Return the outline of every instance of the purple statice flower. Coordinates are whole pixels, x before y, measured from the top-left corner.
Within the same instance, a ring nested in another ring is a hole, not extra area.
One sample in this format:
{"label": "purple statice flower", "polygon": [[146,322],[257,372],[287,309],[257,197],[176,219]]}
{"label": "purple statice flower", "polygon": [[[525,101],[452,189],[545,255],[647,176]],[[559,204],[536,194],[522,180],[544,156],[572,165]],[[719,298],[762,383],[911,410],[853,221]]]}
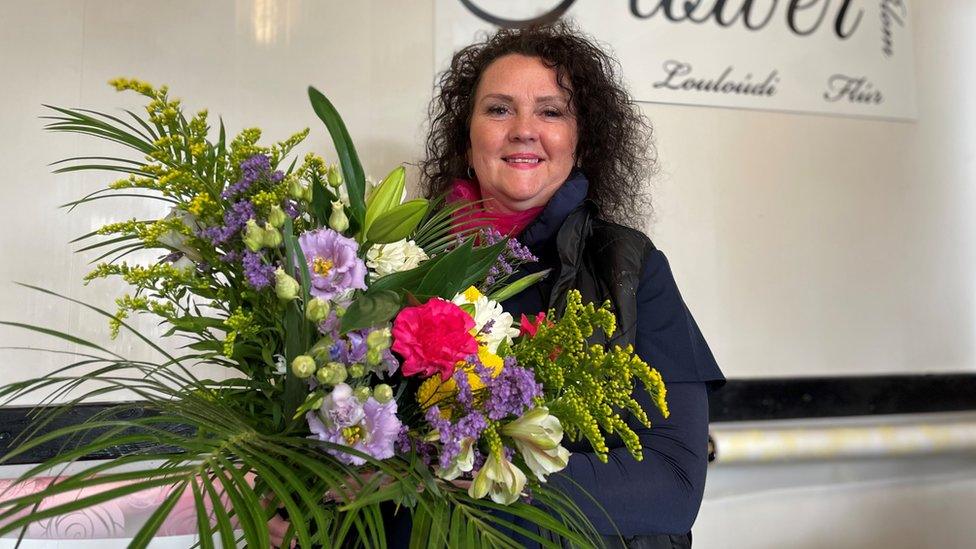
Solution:
{"label": "purple statice flower", "polygon": [[299,217],[300,213],[297,202],[290,199],[288,199],[283,202],[282,209],[287,215],[293,219]]}
{"label": "purple statice flower", "polygon": [[480,235],[480,240],[483,244],[488,246],[493,245],[501,241],[503,237],[500,231],[492,227],[486,227],[481,230]]}
{"label": "purple statice flower", "polygon": [[401,429],[397,437],[395,444],[395,449],[397,453],[404,454],[409,453],[413,448],[413,444],[412,439],[409,433],[409,429],[405,426],[401,426]]}
{"label": "purple statice flower", "polygon": [[469,380],[467,371],[463,368],[459,368],[454,371],[453,378],[457,387],[456,402],[465,410],[470,410],[473,405],[473,392]]}
{"label": "purple statice flower", "polygon": [[533,370],[517,366],[514,357],[506,357],[503,369],[496,377],[487,376],[487,379],[479,372],[488,390],[488,397],[485,402],[485,408],[491,420],[500,420],[510,415],[519,416],[532,407],[534,399],[542,394],[542,385],[536,381]]}
{"label": "purple statice flower", "polygon": [[225,243],[243,230],[248,220],[256,217],[254,205],[249,201],[244,200],[233,204],[230,209],[224,211],[223,226],[207,227],[200,231],[200,236],[209,240],[215,245],[220,245]]}
{"label": "purple statice flower", "polygon": [[366,289],[365,279],[367,270],[364,261],[357,256],[358,244],[352,239],[345,237],[331,229],[325,228],[306,232],[299,236],[299,244],[305,256],[311,279],[311,294],[316,297],[329,300],[350,289]]}
{"label": "purple statice flower", "polygon": [[220,259],[225,263],[230,264],[238,262],[242,260],[243,256],[241,252],[237,250],[231,250],[221,255]]}
{"label": "purple statice flower", "polygon": [[244,252],[244,257],[242,262],[246,278],[249,285],[255,289],[260,290],[271,286],[275,280],[275,267],[266,263],[262,254],[252,252],[248,250]]}
{"label": "purple statice flower", "polygon": [[[538,261],[538,259],[529,249],[513,237],[507,240],[505,249],[501,252],[486,274],[485,283],[489,288],[514,273],[518,266],[524,263]],[[503,239],[503,235],[493,227],[482,230],[479,236],[481,244],[488,245],[496,244]]]}
{"label": "purple statice flower", "polygon": [[[380,460],[392,457],[403,426],[396,415],[397,405],[395,400],[382,404],[371,397],[362,405],[353,394],[351,387],[344,383],[336,386],[324,400],[322,408],[316,412],[309,412],[306,416],[313,438],[323,441],[347,446]],[[345,463],[362,466],[365,462],[364,458],[334,449],[326,451]]]}
{"label": "purple statice flower", "polygon": [[507,243],[507,252],[510,258],[516,261],[524,263],[525,262],[537,262],[539,259],[525,246],[516,239],[512,238]]}
{"label": "purple statice flower", "polygon": [[472,470],[472,476],[483,467],[484,463],[487,457],[479,451],[475,450],[474,455]]}
{"label": "purple statice flower", "polygon": [[280,182],[284,176],[283,172],[279,171],[271,172],[270,159],[266,155],[260,154],[256,154],[243,161],[240,166],[241,178],[222,192],[222,197],[226,199],[230,199],[242,194],[246,193],[248,189],[257,183],[265,181],[275,184]]}
{"label": "purple statice flower", "polygon": [[479,411],[473,411],[464,416],[456,423],[441,417],[439,409],[436,405],[429,407],[424,418],[438,431],[441,447],[438,459],[439,466],[443,469],[448,469],[461,451],[461,442],[466,438],[478,439],[487,425],[485,418]]}

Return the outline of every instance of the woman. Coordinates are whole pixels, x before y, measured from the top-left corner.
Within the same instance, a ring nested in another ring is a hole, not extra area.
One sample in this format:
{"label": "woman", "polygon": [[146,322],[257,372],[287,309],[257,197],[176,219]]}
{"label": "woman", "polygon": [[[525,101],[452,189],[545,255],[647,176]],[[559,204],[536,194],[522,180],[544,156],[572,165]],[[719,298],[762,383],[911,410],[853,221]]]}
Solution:
{"label": "woman", "polygon": [[[503,30],[458,52],[439,81],[439,93],[431,105],[426,161],[422,164],[424,192],[430,198],[449,190],[457,198],[484,199],[483,221],[521,240],[541,261],[525,266],[524,272],[552,269],[549,278],[502,304],[516,317],[563,306],[568,289],[579,288],[585,299],[599,303],[610,298],[618,319],[618,331],[609,343],[634,345],[638,354],[660,371],[667,385],[671,418],[652,417],[652,430],[633,424],[644,445],[644,461],[636,462],[618,440],[607,440],[612,449],[609,464],[600,463],[586,443],[568,447],[573,453],[562,481],[557,476],[551,481],[571,494],[612,548],[621,546],[618,529],[628,547],[691,547],[690,530],[702,501],[707,459],[707,392],[725,381],[697,326],[681,298],[664,255],[640,232],[623,226],[637,224],[644,188],[653,164],[649,125],[618,82],[615,61],[568,23],[525,30]],[[644,409],[656,412],[642,390]],[[578,485],[598,502],[579,492]]]}
{"label": "woman", "polygon": [[[707,457],[707,390],[725,381],[679,293],[665,258],[642,233],[612,221],[636,224],[642,204],[642,190],[652,166],[649,126],[617,80],[614,61],[570,25],[561,24],[525,30],[503,30],[458,52],[439,82],[439,93],[431,103],[431,127],[427,142],[427,159],[422,163],[423,189],[428,198],[450,192],[456,199],[485,200],[481,221],[521,240],[541,261],[524,265],[522,274],[552,268],[549,278],[502,304],[516,317],[561,307],[568,289],[578,288],[587,300],[598,302],[610,299],[618,319],[618,331],[609,343],[634,346],[639,355],[660,371],[667,385],[670,419],[652,415],[653,429],[632,423],[644,446],[644,461],[634,461],[619,439],[609,439],[610,463],[600,463],[586,443],[566,444],[572,454],[562,480],[557,474],[549,479],[573,497],[611,547],[621,547],[620,532],[627,547],[652,548],[691,547],[690,530],[702,499]],[[400,512],[387,527],[391,547],[407,546],[409,517]],[[657,413],[642,390],[635,394],[649,414]],[[279,520],[273,527],[280,537],[287,525]]]}

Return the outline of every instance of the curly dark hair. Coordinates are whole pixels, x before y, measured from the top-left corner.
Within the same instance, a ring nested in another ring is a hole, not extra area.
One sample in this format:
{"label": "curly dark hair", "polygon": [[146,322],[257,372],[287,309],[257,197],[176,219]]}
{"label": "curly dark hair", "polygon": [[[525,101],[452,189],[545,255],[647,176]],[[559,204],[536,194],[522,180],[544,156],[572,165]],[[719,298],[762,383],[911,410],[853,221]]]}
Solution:
{"label": "curly dark hair", "polygon": [[448,190],[453,180],[465,176],[468,169],[467,152],[470,146],[470,121],[473,111],[476,88],[485,69],[498,58],[512,54],[519,54],[538,58],[555,70],[558,84],[568,92],[578,126],[577,165],[590,182],[589,197],[598,207],[601,215],[610,220],[632,226],[641,224],[641,214],[649,214],[649,201],[643,187],[656,169],[656,156],[650,124],[625,90],[620,78],[618,62],[572,24],[560,21],[552,24],[524,29],[501,29],[479,42],[463,48],[454,55],[449,68],[440,75],[436,93],[429,106],[430,127],[426,143],[426,158],[420,164],[422,193],[429,198]]}

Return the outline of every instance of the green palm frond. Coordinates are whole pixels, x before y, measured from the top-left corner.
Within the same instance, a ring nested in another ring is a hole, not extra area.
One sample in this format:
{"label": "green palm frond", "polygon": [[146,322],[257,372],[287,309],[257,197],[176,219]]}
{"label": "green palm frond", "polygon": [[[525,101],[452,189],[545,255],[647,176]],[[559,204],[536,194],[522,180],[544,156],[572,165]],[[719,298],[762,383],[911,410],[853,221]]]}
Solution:
{"label": "green palm frond", "polygon": [[[203,547],[214,547],[213,535],[227,548],[241,542],[250,547],[269,548],[267,522],[279,506],[289,513],[292,535],[303,547],[351,545],[372,548],[385,548],[385,528],[379,505],[388,502],[413,515],[411,547],[518,547],[511,534],[518,533],[550,549],[562,547],[558,537],[580,546],[596,546],[599,542],[583,515],[568,498],[541,485],[532,495],[551,512],[521,502],[508,507],[470,498],[465,491],[434,478],[429,468],[414,455],[379,461],[354,449],[268,428],[270,423],[245,412],[224,386],[196,378],[186,365],[200,358],[200,354],[173,356],[123,321],[120,325],[144,340],[166,359],[159,363],[131,361],[77,335],[32,325],[6,322],[12,326],[24,328],[84,347],[84,352],[51,351],[75,357],[76,361],[40,378],[0,387],[0,405],[44,393],[42,403],[63,402],[62,406],[38,406],[33,413],[33,428],[25,432],[18,446],[0,458],[0,465],[45,444],[60,442],[63,449],[53,457],[28,469],[17,481],[61,470],[85,457],[125,449],[121,457],[85,466],[72,474],[58,474],[55,481],[39,492],[8,499],[0,497],[0,536],[25,529],[31,523],[153,488],[167,490],[164,498],[132,540],[130,547],[146,547],[186,491],[192,494]],[[84,423],[47,430],[57,417],[76,404],[109,398],[124,391],[137,396],[139,402],[122,404],[94,416]],[[329,449],[365,458],[373,476],[357,483],[357,470],[330,456]],[[45,499],[83,489],[102,488],[70,501],[43,507]],[[109,312],[41,288],[24,286],[82,305],[104,316]],[[555,535],[552,539],[520,526],[516,516]],[[339,503],[323,501],[326,494],[337,494]],[[147,412],[136,418],[125,412],[138,410]]]}

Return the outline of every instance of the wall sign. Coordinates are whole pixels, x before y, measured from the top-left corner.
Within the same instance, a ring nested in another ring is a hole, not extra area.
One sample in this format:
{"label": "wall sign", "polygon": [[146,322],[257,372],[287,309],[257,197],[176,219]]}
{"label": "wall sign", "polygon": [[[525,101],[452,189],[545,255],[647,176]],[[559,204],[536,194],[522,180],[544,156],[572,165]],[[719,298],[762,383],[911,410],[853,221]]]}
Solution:
{"label": "wall sign", "polygon": [[817,113],[913,120],[916,116],[913,49],[909,0],[436,0],[435,5],[435,44],[438,71],[446,66],[452,52],[472,42],[479,32],[490,32],[499,27],[518,27],[566,18],[574,19],[581,28],[612,48],[634,97],[639,101]]}

